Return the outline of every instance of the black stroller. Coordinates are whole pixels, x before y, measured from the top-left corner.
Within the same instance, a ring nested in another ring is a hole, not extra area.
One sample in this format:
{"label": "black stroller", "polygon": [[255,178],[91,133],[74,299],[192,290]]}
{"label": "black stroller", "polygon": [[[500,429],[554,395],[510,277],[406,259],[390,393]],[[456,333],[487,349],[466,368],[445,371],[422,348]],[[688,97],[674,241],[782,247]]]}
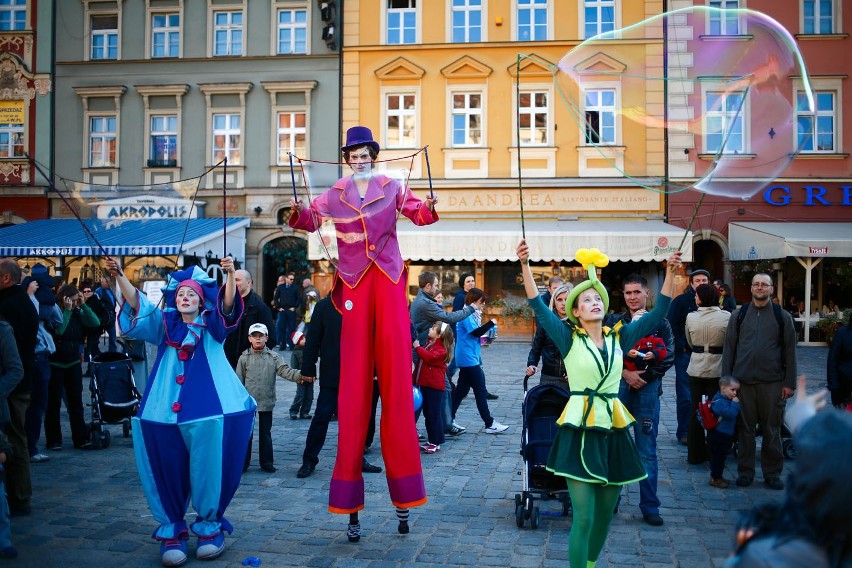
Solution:
{"label": "black stroller", "polygon": [[563,510],[556,516],[567,516],[572,509],[565,479],[546,470],[547,459],[558,428],[556,421],[560,416],[570,397],[569,391],[561,386],[546,384],[540,384],[527,390],[528,377],[524,378],[523,424],[521,438],[521,453],[524,463],[522,493],[515,494],[515,519],[518,527],[522,528],[528,518],[532,529],[539,527],[541,511],[535,503],[536,499],[545,500],[560,500]]}
{"label": "black stroller", "polygon": [[95,448],[108,448],[110,444],[110,432],[104,428],[104,424],[122,424],[124,438],[130,437],[130,418],[136,414],[141,398],[135,383],[133,371],[133,361],[122,353],[106,352],[93,357],[89,366],[91,373],[90,389],[92,400],[92,420],[90,424],[91,438]]}

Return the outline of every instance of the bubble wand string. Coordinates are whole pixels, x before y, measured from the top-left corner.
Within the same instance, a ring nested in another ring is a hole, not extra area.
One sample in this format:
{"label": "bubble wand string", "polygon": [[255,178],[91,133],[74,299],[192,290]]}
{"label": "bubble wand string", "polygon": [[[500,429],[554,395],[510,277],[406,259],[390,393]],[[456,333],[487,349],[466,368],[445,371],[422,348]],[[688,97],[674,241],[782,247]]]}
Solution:
{"label": "bubble wand string", "polygon": [[522,238],[526,240],[525,229],[524,206],[523,196],[520,145],[521,138],[520,133],[520,70],[521,54],[518,53],[516,67],[516,138],[517,156],[518,184],[521,224],[522,234]]}
{"label": "bubble wand string", "polygon": [[293,154],[288,152],[290,168],[291,176],[291,182],[293,190],[293,196],[295,202],[298,199],[296,186],[295,173],[293,165]]}
{"label": "bubble wand string", "polygon": [[428,155],[428,145],[424,147],[424,152],[427,170],[428,181],[429,183],[430,197],[434,200],[434,192],[432,184],[432,180],[431,169],[430,163]]}

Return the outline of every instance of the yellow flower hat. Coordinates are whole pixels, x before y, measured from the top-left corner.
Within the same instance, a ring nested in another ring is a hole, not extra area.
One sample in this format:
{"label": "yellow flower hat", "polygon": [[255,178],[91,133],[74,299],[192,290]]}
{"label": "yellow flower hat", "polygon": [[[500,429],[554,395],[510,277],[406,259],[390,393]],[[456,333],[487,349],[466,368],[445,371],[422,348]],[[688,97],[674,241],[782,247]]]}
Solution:
{"label": "yellow flower hat", "polygon": [[573,309],[576,299],[581,293],[590,288],[594,288],[602,298],[605,312],[609,310],[609,296],[603,284],[597,279],[596,268],[602,268],[608,265],[609,261],[608,257],[596,248],[587,249],[584,248],[576,250],[575,257],[588,272],[589,279],[574,287],[567,298],[566,303],[566,311],[569,319],[574,323],[579,325],[578,319],[573,314]]}

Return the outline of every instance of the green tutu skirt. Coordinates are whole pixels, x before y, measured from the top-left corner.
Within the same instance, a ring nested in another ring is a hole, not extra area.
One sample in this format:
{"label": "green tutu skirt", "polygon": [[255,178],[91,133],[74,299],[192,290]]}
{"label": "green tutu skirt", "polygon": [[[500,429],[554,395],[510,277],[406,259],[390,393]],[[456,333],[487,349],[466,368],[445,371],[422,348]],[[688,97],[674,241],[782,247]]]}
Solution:
{"label": "green tutu skirt", "polygon": [[607,430],[584,430],[566,424],[560,427],[548,457],[547,470],[556,475],[591,483],[622,485],[637,482],[648,477],[634,441],[627,429]]}

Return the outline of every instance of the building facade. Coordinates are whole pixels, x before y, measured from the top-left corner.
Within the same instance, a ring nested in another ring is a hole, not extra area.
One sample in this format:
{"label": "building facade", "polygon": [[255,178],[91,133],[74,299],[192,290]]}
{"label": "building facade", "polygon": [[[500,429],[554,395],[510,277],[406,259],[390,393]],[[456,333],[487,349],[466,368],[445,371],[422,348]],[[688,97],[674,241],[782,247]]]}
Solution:
{"label": "building facade", "polygon": [[[819,317],[813,315],[831,300],[841,307],[848,307],[852,278],[849,265],[852,254],[852,161],[849,154],[850,124],[845,110],[852,107],[852,93],[848,85],[852,62],[836,55],[849,50],[852,13],[841,0],[787,0],[782,1],[754,0],[723,3],[725,8],[748,8],[768,14],[790,33],[802,55],[813,90],[815,109],[807,109],[801,73],[780,77],[776,87],[789,98],[793,121],[787,145],[799,151],[782,172],[760,181],[763,188],[748,200],[707,194],[693,223],[695,263],[733,285],[739,301],[748,301],[750,276],[757,271],[768,271],[778,283],[776,292],[786,308],[796,313],[804,339],[809,339]],[[747,15],[711,25],[709,21],[698,20],[691,26],[681,25],[668,44],[669,62],[695,61],[699,58],[687,57],[701,49],[700,42],[714,42],[722,53],[724,42],[756,42]],[[670,135],[669,160],[671,176],[688,181],[705,167],[714,148],[708,148],[708,138]],[[757,162],[768,138],[779,128],[778,120],[761,124],[746,94],[741,145]],[[669,217],[673,224],[686,227],[693,217],[698,196],[692,190],[670,196]],[[706,114],[707,97],[696,96],[688,102],[670,90],[669,108],[689,111],[689,115],[709,120]],[[692,77],[698,73],[693,65],[672,65],[670,72]],[[802,314],[789,300],[805,300]],[[674,1],[672,8],[684,7],[693,3]]]}
{"label": "building facade", "polygon": [[[413,157],[410,186],[421,196],[431,189],[437,193],[442,221],[431,227],[414,229],[401,224],[403,254],[410,262],[409,282],[413,293],[420,269],[437,270],[449,292],[460,273],[471,272],[490,296],[523,297],[514,250],[523,229],[532,245],[536,276],[543,286],[551,276],[580,277],[572,258],[578,247],[599,246],[617,261],[605,276],[617,288],[617,276],[637,269],[655,277],[657,269],[647,261],[665,259],[684,232],[665,223],[665,198],[661,191],[665,168],[664,138],[656,129],[639,127],[623,118],[620,109],[634,106],[663,108],[663,83],[643,81],[634,69],[663,68],[663,33],[623,42],[602,42],[577,66],[583,81],[571,81],[557,65],[568,52],[592,36],[636,23],[662,12],[660,1],[584,0],[575,3],[552,0],[346,0],[342,12],[342,131],[359,123],[371,127],[382,148],[380,160]],[[325,251],[314,248],[311,257],[319,260]],[[640,164],[627,174],[624,163]]]}
{"label": "building facade", "polygon": [[[63,111],[57,114],[55,176],[67,186],[73,180],[75,202],[83,217],[92,217],[105,200],[146,195],[155,201],[196,198],[203,216],[251,219],[245,238],[245,257],[236,259],[254,274],[256,288],[271,297],[278,269],[288,268],[271,261],[264,263],[264,254],[288,237],[280,231],[281,212],[293,194],[289,154],[313,159],[336,160],[339,131],[339,61],[334,26],[336,15],[326,4],[307,0],[211,0],[199,2],[182,0],[85,0],[56,3],[56,103]],[[68,217],[70,212],[63,200],[52,198],[51,217]],[[192,192],[180,192],[179,180],[192,180]],[[209,249],[213,258],[238,251],[213,249]],[[157,259],[141,258],[134,262],[153,264]]]}

